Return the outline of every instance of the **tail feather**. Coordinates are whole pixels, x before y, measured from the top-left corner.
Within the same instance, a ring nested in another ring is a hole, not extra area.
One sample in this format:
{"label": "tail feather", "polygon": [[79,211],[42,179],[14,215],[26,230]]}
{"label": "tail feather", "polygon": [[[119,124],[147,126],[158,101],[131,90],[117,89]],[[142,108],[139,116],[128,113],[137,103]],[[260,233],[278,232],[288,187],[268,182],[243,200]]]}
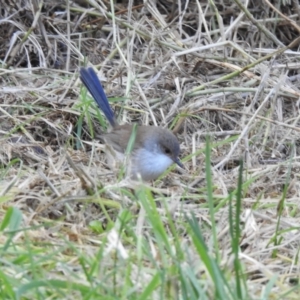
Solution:
{"label": "tail feather", "polygon": [[80,71],[80,78],[98,105],[100,109],[101,109],[108,120],[109,122],[113,127],[116,126],[116,121],[114,115],[102,86],[93,68],[81,68]]}

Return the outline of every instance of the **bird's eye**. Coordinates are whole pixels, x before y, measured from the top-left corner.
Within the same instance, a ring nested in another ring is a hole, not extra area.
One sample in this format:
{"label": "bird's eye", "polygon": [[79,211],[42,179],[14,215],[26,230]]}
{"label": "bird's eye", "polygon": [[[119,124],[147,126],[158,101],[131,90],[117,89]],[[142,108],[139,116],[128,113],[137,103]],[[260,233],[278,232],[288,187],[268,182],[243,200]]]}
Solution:
{"label": "bird's eye", "polygon": [[165,154],[170,154],[171,152],[169,148],[165,148]]}

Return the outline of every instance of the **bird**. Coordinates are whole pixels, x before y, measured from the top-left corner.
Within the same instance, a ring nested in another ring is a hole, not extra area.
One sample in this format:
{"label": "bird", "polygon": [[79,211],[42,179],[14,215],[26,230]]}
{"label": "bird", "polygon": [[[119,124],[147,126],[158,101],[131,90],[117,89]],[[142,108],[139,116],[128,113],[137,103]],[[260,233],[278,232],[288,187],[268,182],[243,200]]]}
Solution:
{"label": "bird", "polygon": [[136,180],[140,178],[144,181],[151,181],[157,179],[169,167],[174,163],[183,168],[183,166],[179,158],[180,150],[180,146],[177,138],[171,131],[162,127],[147,125],[119,124],[110,106],[106,95],[99,79],[97,75],[92,67],[82,67],[80,70],[80,79],[94,99],[100,109],[104,114],[111,126],[111,131],[107,133],[102,134],[100,139],[111,148],[115,151],[119,159],[124,159],[128,143],[133,131],[136,130],[134,143],[129,156],[129,162],[125,165],[126,171],[129,177]]}

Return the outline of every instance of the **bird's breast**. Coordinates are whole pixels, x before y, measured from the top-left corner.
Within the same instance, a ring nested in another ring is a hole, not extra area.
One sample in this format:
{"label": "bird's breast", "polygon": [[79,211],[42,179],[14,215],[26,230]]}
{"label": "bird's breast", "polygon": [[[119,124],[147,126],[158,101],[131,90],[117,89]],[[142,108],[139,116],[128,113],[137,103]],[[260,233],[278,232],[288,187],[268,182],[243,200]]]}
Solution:
{"label": "bird's breast", "polygon": [[173,164],[173,162],[171,158],[163,153],[159,152],[148,151],[147,149],[144,148],[137,150],[135,150],[131,157],[130,172],[132,177],[137,178],[139,173],[141,175],[142,179],[147,181],[150,180],[154,180],[160,176],[167,168]]}

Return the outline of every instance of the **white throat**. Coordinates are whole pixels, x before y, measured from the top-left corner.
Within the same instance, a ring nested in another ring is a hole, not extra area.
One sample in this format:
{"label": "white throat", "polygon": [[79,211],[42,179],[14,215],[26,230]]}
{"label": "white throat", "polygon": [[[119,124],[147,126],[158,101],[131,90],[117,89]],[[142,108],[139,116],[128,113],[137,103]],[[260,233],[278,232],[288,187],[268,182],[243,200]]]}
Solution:
{"label": "white throat", "polygon": [[160,176],[167,168],[173,164],[173,160],[165,154],[159,151],[156,152],[150,151],[144,148],[140,148],[142,149],[137,150],[132,154],[131,159],[130,173],[133,178],[136,178],[139,173],[143,180],[153,180]]}
{"label": "white throat", "polygon": [[[130,155],[126,168],[126,172],[132,179],[137,179],[139,173],[143,180],[148,181],[154,180],[160,176],[166,169],[174,163],[172,159],[168,156],[160,151],[157,147],[155,151],[150,151],[145,148],[141,148],[136,150]],[[108,162],[111,168],[117,168],[125,162],[125,156],[124,154],[114,150],[111,146],[107,145],[106,146],[105,150]]]}

